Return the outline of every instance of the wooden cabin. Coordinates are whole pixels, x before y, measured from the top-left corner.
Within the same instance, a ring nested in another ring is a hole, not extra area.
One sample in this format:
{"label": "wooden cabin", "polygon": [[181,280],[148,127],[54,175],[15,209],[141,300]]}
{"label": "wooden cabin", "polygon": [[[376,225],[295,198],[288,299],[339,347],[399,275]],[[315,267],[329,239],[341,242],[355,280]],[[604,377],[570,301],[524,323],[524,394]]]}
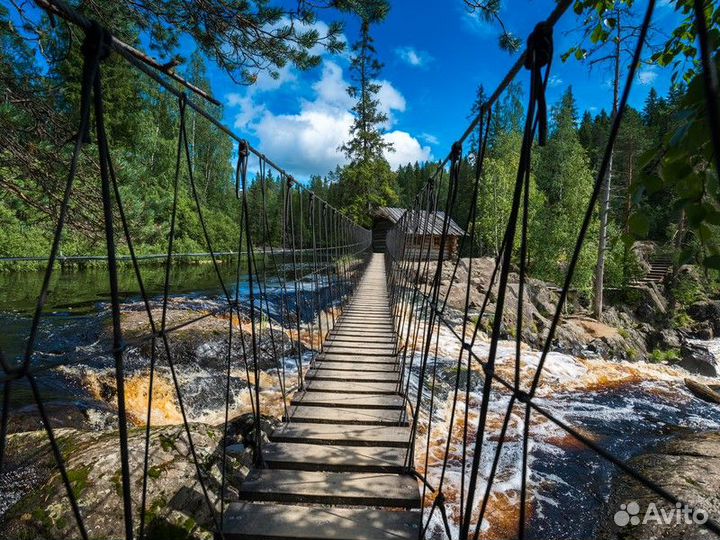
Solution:
{"label": "wooden cabin", "polygon": [[[423,255],[427,253],[429,241],[430,257],[433,261],[438,259],[445,216],[444,211],[438,211],[433,214],[423,211],[416,211],[405,219],[403,225],[407,230],[409,245],[405,245],[405,257],[418,257],[418,250],[423,249]],[[401,219],[407,209],[392,207],[379,207],[373,211],[372,243],[374,252],[385,252],[387,245],[387,236],[389,232]],[[445,243],[444,259],[447,260],[458,256],[459,240],[465,233],[454,220],[449,219],[448,234]]]}

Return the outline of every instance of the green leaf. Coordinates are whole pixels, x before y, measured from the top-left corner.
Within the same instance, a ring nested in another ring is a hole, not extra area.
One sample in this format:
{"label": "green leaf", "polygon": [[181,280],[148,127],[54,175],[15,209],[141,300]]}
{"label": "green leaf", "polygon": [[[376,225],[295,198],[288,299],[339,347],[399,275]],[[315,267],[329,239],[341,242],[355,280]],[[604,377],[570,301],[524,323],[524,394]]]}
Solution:
{"label": "green leaf", "polygon": [[720,270],[720,255],[713,255],[703,259],[703,265],[710,269]]}
{"label": "green leaf", "polygon": [[636,239],[633,235],[625,233],[623,233],[621,237],[621,239],[624,245],[627,249],[630,249],[634,243]]}
{"label": "green leaf", "polygon": [[648,235],[650,227],[650,223],[649,219],[647,215],[641,212],[636,212],[631,215],[628,221],[629,229],[636,237],[640,238],[644,238]]}
{"label": "green leaf", "polygon": [[687,247],[682,249],[682,250],[678,256],[678,263],[681,265],[690,263],[694,261],[694,257],[695,251],[693,247]]}
{"label": "green leaf", "polygon": [[702,177],[698,174],[692,174],[684,178],[680,178],[677,184],[678,195],[684,199],[693,200],[698,200],[702,197],[704,190],[704,182]]}
{"label": "green leaf", "polygon": [[700,204],[690,204],[685,210],[688,223],[691,227],[696,228],[702,223],[706,216],[706,212],[704,207]]}
{"label": "green leaf", "polygon": [[710,202],[702,202],[703,211],[704,209],[705,215],[704,220],[708,223],[714,225],[720,225],[720,211],[717,206]]}

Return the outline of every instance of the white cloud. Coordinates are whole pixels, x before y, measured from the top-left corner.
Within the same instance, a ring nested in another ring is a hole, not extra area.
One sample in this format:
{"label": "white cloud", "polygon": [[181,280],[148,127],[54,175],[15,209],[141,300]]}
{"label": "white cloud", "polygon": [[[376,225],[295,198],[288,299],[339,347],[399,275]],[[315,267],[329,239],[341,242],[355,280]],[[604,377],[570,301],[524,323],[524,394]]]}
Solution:
{"label": "white cloud", "polygon": [[316,93],[315,105],[325,107],[338,108],[346,110],[350,109],[354,102],[347,92],[348,83],[344,80],[342,68],[334,62],[330,61],[325,61],[321,78],[311,86]]}
{"label": "white cloud", "polygon": [[[344,77],[341,66],[330,60],[325,60],[319,81],[312,84],[312,98],[300,100],[298,112],[289,114],[276,114],[263,105],[254,101],[255,92],[249,89],[246,95],[228,94],[226,98],[227,105],[240,109],[235,115],[235,128],[250,130],[258,139],[260,150],[299,178],[306,178],[313,174],[323,174],[348,161],[339,147],[348,139],[353,119],[350,109],[354,103],[346,91],[348,84]],[[396,152],[389,152],[386,156],[393,168],[401,164],[429,159],[432,150],[404,131],[395,130],[382,136],[394,145]],[[388,115],[388,121],[384,129],[389,129],[395,122],[394,113],[403,112],[406,108],[405,98],[388,80],[377,81],[380,87],[378,95],[380,110]]]}
{"label": "white cloud", "polygon": [[563,80],[559,77],[556,75],[551,75],[548,81],[548,86],[551,88],[557,87],[563,84]]}
{"label": "white cloud", "polygon": [[263,71],[259,72],[255,83],[251,88],[255,91],[259,92],[276,90],[288,82],[293,82],[297,80],[297,75],[290,64],[287,64],[278,70],[277,71],[277,77],[273,78],[268,71]]}
{"label": "white cloud", "polygon": [[434,145],[440,144],[439,143],[439,139],[435,136],[429,133],[422,133],[419,137],[429,144]]}
{"label": "white cloud", "polygon": [[419,51],[414,48],[409,46],[406,46],[395,49],[396,55],[404,62],[413,67],[425,67],[432,59],[431,55],[424,51]]}
{"label": "white cloud", "polygon": [[392,143],[394,151],[386,153],[386,158],[393,169],[401,165],[405,165],[417,161],[421,162],[429,160],[432,154],[429,146],[421,146],[418,140],[405,131],[396,130],[383,135],[383,139],[387,142]]}
{"label": "white cloud", "polygon": [[658,76],[658,73],[651,67],[646,68],[638,72],[638,79],[641,85],[650,85],[654,83]]}
{"label": "white cloud", "polygon": [[264,105],[255,103],[251,94],[243,96],[237,93],[231,93],[226,95],[227,106],[239,108],[239,112],[235,113],[233,126],[237,129],[241,130],[245,129],[255,121],[260,116],[264,113],[266,109]]}
{"label": "white cloud", "polygon": [[389,80],[377,81],[380,86],[377,96],[379,104],[379,110],[387,116],[388,120],[382,128],[389,129],[395,124],[396,120],[393,114],[394,111],[403,112],[406,110],[406,103],[405,99],[399,91],[393,87]]}

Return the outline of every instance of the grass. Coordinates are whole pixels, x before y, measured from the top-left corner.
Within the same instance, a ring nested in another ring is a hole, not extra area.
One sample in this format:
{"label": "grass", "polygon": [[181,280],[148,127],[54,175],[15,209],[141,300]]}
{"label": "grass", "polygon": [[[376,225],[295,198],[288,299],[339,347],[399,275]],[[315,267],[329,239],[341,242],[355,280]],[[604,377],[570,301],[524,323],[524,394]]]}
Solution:
{"label": "grass", "polygon": [[654,363],[671,363],[680,360],[680,351],[677,349],[671,349],[667,350],[655,349],[651,354],[649,360]]}

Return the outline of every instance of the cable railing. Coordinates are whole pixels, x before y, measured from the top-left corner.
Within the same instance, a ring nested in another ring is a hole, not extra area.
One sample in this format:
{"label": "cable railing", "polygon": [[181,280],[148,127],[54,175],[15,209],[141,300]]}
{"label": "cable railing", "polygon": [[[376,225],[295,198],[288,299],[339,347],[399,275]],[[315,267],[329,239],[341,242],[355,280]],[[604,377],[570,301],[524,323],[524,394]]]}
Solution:
{"label": "cable railing", "polygon": [[[111,524],[111,529],[128,539],[150,537],[153,490],[153,408],[161,370],[169,379],[195,476],[204,509],[210,517],[206,526],[223,538],[222,524],[229,485],[230,464],[225,444],[213,454],[219,462],[220,478],[216,482],[201,459],[189,414],[183,364],[175,357],[181,333],[212,320],[225,326],[222,352],[223,418],[220,427],[222,441],[229,440],[231,420],[244,410],[252,416],[252,434],[247,438],[255,465],[263,465],[263,422],[266,417],[288,416],[289,395],[304,386],[304,372],[320,352],[325,339],[354,290],[369,259],[371,233],[348,218],[203,109],[155,70],[156,66],[114,38],[108,30],[57,0],[40,0],[39,6],[85,31],[78,128],[48,256],[40,259],[45,263],[44,277],[20,355],[7,356],[0,351],[2,402],[0,425],[0,472],[16,457],[7,444],[14,397],[28,394],[39,415],[70,511],[56,533],[86,539],[97,534],[88,527],[88,517],[102,510],[87,503],[77,491],[64,448],[48,410],[45,391],[37,377],[60,368],[72,369],[80,361],[71,351],[48,359],[38,356],[38,341],[47,317],[46,306],[59,263],[77,259],[59,255],[81,154],[97,148],[106,255],[81,258],[101,261],[107,265],[109,326],[93,353],[112,366],[115,393],[108,404],[113,406],[120,467],[115,478],[104,478],[109,490],[116,489],[122,500],[122,523]],[[163,255],[139,255],[119,183],[106,126],[103,64],[111,54],[118,54],[176,99],[177,135],[173,180],[165,195],[171,206],[167,216],[167,249]],[[234,178],[228,178],[228,196],[235,198],[233,222],[237,248],[232,251],[215,249],[213,224],[208,220],[206,205],[200,192],[188,128],[190,113],[237,143]],[[202,256],[212,261],[207,270],[217,278],[212,305],[175,320],[173,285],[176,268],[183,258],[199,255],[178,253],[179,193],[190,193],[193,214],[199,225]],[[127,408],[128,363],[149,349],[141,374],[147,385],[146,415],[138,425],[145,429],[142,448],[129,446],[131,423]],[[159,258],[163,266],[162,294],[149,294],[142,261]],[[119,262],[128,262],[139,292],[131,298],[125,298],[118,285]],[[128,332],[126,317],[131,311],[142,313],[142,332]],[[205,93],[179,78],[173,79],[204,98]],[[233,395],[235,382],[239,377],[244,397]],[[261,360],[267,349],[272,359],[270,367]],[[134,481],[133,471],[142,470],[141,482]]]}
{"label": "cable railing", "polygon": [[[527,49],[487,100],[395,226],[388,234],[386,255],[389,285],[403,375],[399,388],[413,414],[410,444],[405,464],[423,478],[423,522],[420,537],[482,538],[498,480],[498,473],[512,424],[520,439],[518,460],[510,465],[519,475],[516,510],[508,534],[521,539],[528,537],[528,503],[537,486],[531,482],[530,433],[538,421],[550,422],[578,443],[672,505],[687,508],[690,513],[705,510],[680,497],[598,442],[594,434],[565,420],[537,397],[545,364],[551,351],[579,258],[609,166],[613,147],[621,126],[656,4],[649,0],[626,80],[578,235],[536,365],[532,367],[522,343],[525,286],[527,279],[531,160],[535,146],[544,146],[547,136],[547,109],[545,94],[553,57],[553,27],[572,2],[560,2],[547,20],[538,24],[528,39]],[[502,243],[480,307],[471,312],[470,303],[474,257],[465,258],[461,279],[458,271],[461,260],[449,251],[449,230],[460,196],[470,198],[469,210],[462,217],[465,231],[459,252],[476,243],[479,195],[482,182],[491,182],[484,170],[493,111],[504,91],[527,70],[530,74],[529,97],[510,211]],[[720,148],[716,110],[718,91],[709,49],[702,1],[697,1],[695,8],[704,71],[710,124],[716,159]],[[510,376],[497,365],[504,315],[512,312],[515,322]],[[441,355],[439,351],[441,335],[454,342],[459,351],[452,363],[449,390],[440,383]],[[471,193],[458,193],[462,154],[474,156],[474,181]],[[456,278],[461,280],[458,289],[464,299],[459,322],[447,303]],[[488,352],[479,354],[479,339],[485,318],[490,320]],[[720,535],[720,524],[711,517],[698,526]],[[517,272],[513,302],[508,302],[510,272]],[[451,393],[442,414],[438,414],[442,392]],[[471,134],[477,133],[477,145],[471,149],[463,146]],[[495,403],[503,412],[491,418],[490,406]],[[494,295],[495,313],[487,313],[490,296]],[[482,394],[475,398],[472,393],[478,384]],[[435,448],[438,438],[444,440],[439,450]],[[523,378],[529,368],[532,376]]]}

